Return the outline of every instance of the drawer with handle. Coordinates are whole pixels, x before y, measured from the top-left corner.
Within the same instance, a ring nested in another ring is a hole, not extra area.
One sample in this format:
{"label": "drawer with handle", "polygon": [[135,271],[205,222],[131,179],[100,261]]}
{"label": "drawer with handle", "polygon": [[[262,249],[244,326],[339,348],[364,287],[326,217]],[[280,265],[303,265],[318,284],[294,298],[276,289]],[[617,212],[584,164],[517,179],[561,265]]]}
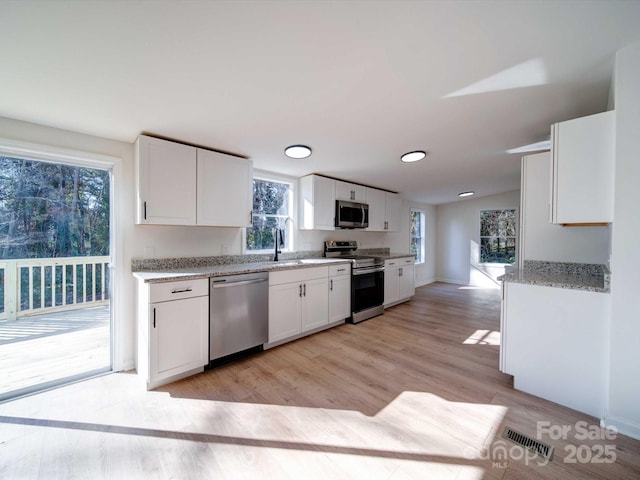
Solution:
{"label": "drawer with handle", "polygon": [[155,303],[182,299],[194,297],[205,296],[209,295],[209,282],[207,278],[202,279],[177,281],[161,283],[155,283],[150,285],[150,303]]}
{"label": "drawer with handle", "polygon": [[351,265],[347,263],[342,264],[334,265],[329,266],[329,276],[334,276],[349,275],[351,272]]}

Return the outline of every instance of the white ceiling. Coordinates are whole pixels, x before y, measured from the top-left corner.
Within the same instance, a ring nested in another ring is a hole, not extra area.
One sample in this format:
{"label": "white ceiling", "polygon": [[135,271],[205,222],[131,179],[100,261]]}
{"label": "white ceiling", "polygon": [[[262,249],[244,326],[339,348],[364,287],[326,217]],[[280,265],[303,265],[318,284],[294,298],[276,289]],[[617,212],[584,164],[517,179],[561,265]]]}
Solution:
{"label": "white ceiling", "polygon": [[[457,193],[471,189],[481,196],[519,189],[519,157],[505,150],[546,139],[551,123],[606,110],[615,51],[640,39],[640,1],[496,1],[71,1],[0,1],[0,115],[129,142],[144,131],[251,157],[256,168],[296,176],[316,172],[399,192],[410,201],[435,204],[458,200]],[[284,157],[284,146],[300,143],[313,147],[313,156],[303,161]],[[429,157],[415,164],[400,164],[400,154],[417,149],[429,150]]]}

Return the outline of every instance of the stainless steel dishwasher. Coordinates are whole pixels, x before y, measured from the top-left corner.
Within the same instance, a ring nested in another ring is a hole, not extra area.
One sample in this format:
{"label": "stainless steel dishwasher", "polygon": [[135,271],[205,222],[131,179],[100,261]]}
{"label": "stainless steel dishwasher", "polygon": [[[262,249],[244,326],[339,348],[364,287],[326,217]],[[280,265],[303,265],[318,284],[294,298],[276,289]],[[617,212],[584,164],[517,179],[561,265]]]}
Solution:
{"label": "stainless steel dishwasher", "polygon": [[256,347],[260,347],[268,341],[268,272],[234,275],[222,277],[214,277],[210,279],[210,361]]}

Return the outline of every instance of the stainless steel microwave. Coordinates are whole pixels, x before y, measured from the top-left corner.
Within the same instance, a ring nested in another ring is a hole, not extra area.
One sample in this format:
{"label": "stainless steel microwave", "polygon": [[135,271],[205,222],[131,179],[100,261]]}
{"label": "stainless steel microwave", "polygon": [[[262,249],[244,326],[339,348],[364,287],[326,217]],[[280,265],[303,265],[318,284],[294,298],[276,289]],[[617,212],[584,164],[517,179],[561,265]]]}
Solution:
{"label": "stainless steel microwave", "polygon": [[357,228],[368,228],[369,208],[369,204],[340,200],[336,200],[335,215],[335,227],[340,228],[346,228],[350,229]]}

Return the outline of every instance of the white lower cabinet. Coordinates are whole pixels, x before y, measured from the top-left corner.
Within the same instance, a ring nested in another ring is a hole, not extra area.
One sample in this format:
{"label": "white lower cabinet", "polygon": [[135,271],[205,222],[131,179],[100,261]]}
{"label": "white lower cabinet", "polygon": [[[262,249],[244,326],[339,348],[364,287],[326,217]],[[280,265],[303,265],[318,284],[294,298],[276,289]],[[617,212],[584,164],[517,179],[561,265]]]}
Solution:
{"label": "white lower cabinet", "polygon": [[328,324],[328,266],[278,271],[270,273],[269,278],[269,343],[277,342],[310,331]]}
{"label": "white lower cabinet", "polygon": [[384,306],[388,307],[407,300],[415,294],[415,286],[414,277],[415,261],[414,257],[404,257],[385,261],[384,296]]}
{"label": "white lower cabinet", "polygon": [[204,365],[208,364],[209,299],[207,278],[191,281],[182,281],[153,284],[139,283],[139,292],[138,372],[145,380],[147,388],[151,389],[203,370]]}
{"label": "white lower cabinet", "polygon": [[501,322],[500,370],[513,376],[515,388],[599,418],[603,418],[606,400],[602,392],[606,391],[607,360],[606,342],[610,303],[610,295],[605,293],[514,283],[504,283]]}
{"label": "white lower cabinet", "polygon": [[329,323],[347,319],[351,314],[351,270],[350,265],[343,265],[329,266]]}

